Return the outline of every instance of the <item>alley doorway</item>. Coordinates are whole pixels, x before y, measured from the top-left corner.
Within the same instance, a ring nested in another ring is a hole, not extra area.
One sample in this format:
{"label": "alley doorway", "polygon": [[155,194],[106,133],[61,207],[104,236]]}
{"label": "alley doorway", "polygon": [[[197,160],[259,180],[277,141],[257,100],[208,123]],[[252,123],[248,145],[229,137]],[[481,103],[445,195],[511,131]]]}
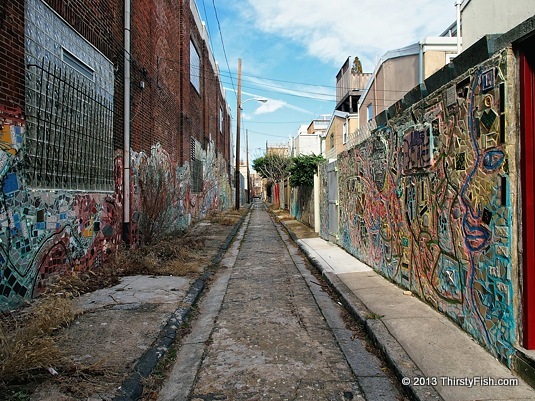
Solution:
{"label": "alley doorway", "polygon": [[338,188],[338,173],[336,169],[336,161],[332,161],[327,165],[328,201],[328,227],[329,241],[336,243],[337,242],[339,223]]}
{"label": "alley doorway", "polygon": [[523,278],[523,346],[527,349],[535,349],[535,266],[533,262],[535,258],[535,165],[534,161],[535,147],[535,54],[533,50],[535,43],[535,36],[523,42],[520,49],[520,82],[521,148],[522,224],[523,252],[522,258]]}

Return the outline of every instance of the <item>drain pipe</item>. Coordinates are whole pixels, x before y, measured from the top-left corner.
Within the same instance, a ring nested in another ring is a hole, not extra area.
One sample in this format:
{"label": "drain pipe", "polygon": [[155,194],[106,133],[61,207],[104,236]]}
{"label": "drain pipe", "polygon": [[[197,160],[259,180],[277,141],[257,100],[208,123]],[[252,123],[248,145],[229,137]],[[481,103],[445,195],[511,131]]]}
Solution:
{"label": "drain pipe", "polygon": [[423,39],[419,43],[419,48],[418,69],[418,78],[419,84],[423,84],[424,80],[424,48],[425,44]]}
{"label": "drain pipe", "polygon": [[461,8],[462,0],[456,0],[455,4],[456,8],[456,22],[457,26],[456,30],[457,42],[457,55],[461,53]]}
{"label": "drain pipe", "polygon": [[126,245],[130,246],[130,157],[130,83],[131,79],[130,72],[130,58],[131,44],[130,40],[131,22],[131,0],[125,0],[124,4],[125,8],[124,17],[124,124],[123,147],[123,239]]}

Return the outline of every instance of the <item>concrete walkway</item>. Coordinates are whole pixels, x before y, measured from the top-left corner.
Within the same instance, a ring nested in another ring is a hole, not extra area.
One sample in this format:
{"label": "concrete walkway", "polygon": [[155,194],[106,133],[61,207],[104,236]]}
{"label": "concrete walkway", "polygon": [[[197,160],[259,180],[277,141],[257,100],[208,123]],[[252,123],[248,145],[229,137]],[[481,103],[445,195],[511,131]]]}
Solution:
{"label": "concrete walkway", "polygon": [[303,252],[322,271],[324,276],[341,295],[346,304],[365,325],[368,332],[384,352],[387,358],[416,399],[423,400],[535,400],[535,390],[516,376],[451,321],[411,294],[393,284],[339,247],[320,238],[303,238],[302,228],[295,230],[296,221],[284,223]]}
{"label": "concrete walkway", "polygon": [[218,271],[198,307],[198,318],[192,324],[190,333],[181,343],[173,368],[157,399],[163,401],[200,400],[326,400],[339,401],[348,400],[393,401],[403,399],[390,377],[385,374],[377,357],[366,349],[365,345],[343,321],[339,305],[331,299],[307,268],[305,259],[283,229],[273,222],[262,204],[257,204],[252,210]]}

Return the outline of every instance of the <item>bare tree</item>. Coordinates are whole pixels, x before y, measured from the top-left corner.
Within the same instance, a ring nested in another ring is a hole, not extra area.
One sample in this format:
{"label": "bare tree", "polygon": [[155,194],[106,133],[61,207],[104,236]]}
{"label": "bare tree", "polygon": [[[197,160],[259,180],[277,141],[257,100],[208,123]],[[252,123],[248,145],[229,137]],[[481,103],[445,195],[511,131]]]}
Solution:
{"label": "bare tree", "polygon": [[253,160],[253,169],[261,176],[273,182],[279,182],[285,179],[289,174],[289,168],[291,164],[291,159],[287,156],[276,153],[261,157]]}

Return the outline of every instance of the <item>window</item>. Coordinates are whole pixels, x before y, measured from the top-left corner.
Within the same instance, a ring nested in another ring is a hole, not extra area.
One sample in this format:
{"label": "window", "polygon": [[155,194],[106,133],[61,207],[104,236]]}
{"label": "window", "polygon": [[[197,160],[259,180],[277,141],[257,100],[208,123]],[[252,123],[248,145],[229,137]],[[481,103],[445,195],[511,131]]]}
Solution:
{"label": "window", "polygon": [[199,94],[200,92],[200,67],[201,69],[200,60],[199,54],[193,42],[190,40],[190,81]]}
{"label": "window", "polygon": [[89,80],[82,81],[75,75],[43,60],[41,64],[28,64],[29,85],[27,89],[28,93],[28,134],[26,138],[26,147],[28,168],[27,172],[30,185],[39,188],[58,188],[76,190],[113,190],[113,102],[96,92],[94,83]]}
{"label": "window", "polygon": [[203,190],[203,162],[197,158],[197,141],[191,136],[190,141],[191,179],[191,191],[194,193],[201,193]]}
{"label": "window", "polygon": [[371,121],[373,117],[373,105],[371,102],[367,107],[367,121]]}
{"label": "window", "polygon": [[223,108],[220,108],[219,123],[220,134],[222,135],[223,134],[224,116],[223,112]]}
{"label": "window", "polygon": [[201,160],[191,160],[191,193],[202,193],[203,189],[203,164]]}
{"label": "window", "polygon": [[334,133],[331,133],[330,138],[330,147],[331,149],[334,148],[335,144],[334,137]]}
{"label": "window", "polygon": [[92,81],[94,80],[94,70],[88,66],[75,56],[64,48],[62,48],[62,59],[64,63],[68,65],[76,71]]}
{"label": "window", "polygon": [[346,120],[343,125],[343,143],[345,144],[347,142],[348,136],[348,124],[347,120]]}

